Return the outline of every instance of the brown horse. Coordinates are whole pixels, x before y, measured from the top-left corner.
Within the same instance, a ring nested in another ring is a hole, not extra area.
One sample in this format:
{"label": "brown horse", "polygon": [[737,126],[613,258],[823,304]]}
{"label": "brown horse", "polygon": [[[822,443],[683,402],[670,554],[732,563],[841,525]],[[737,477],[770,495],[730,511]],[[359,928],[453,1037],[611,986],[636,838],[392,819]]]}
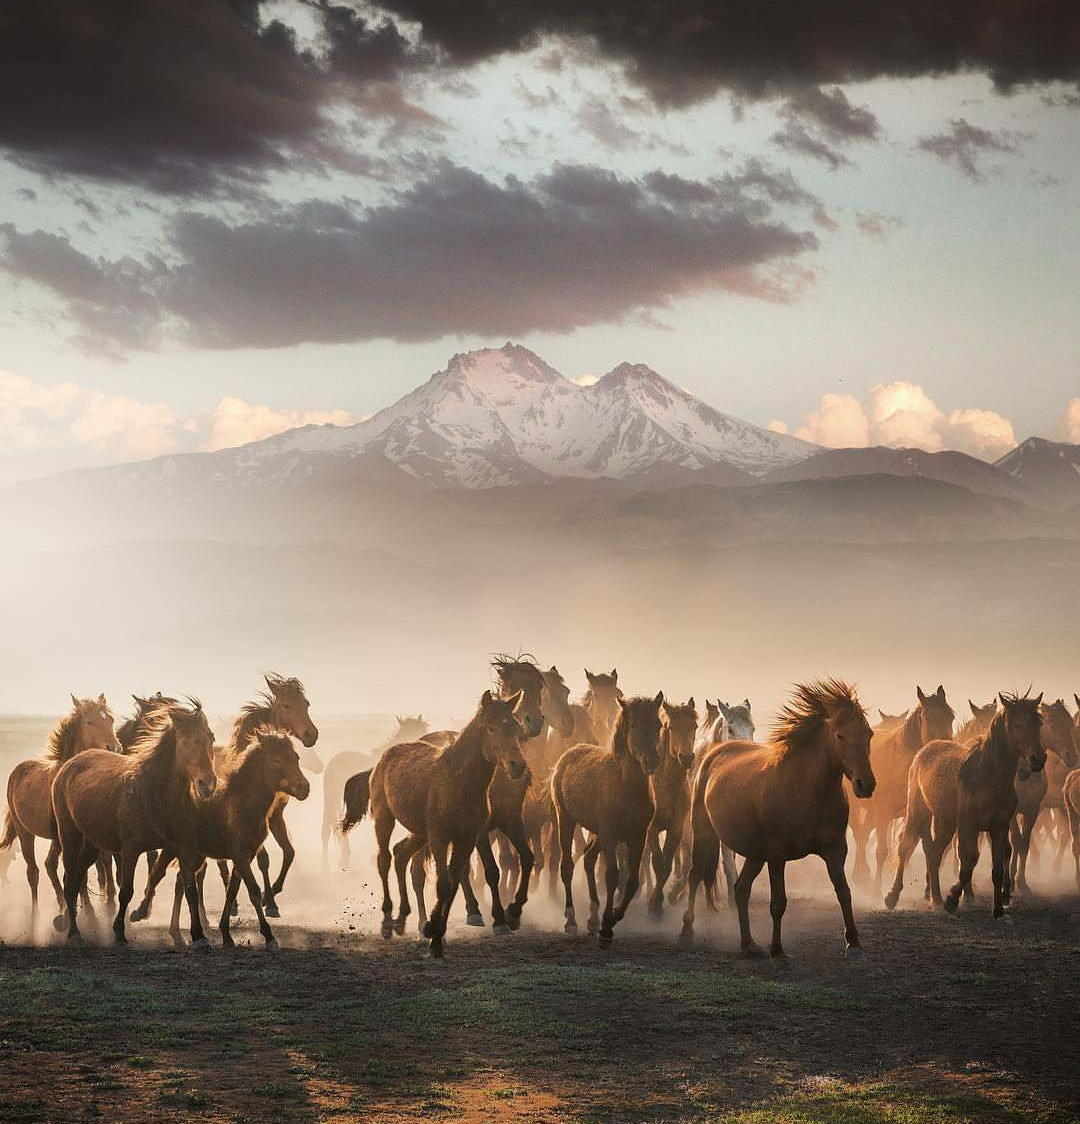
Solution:
{"label": "brown horse", "polygon": [[981,706],[968,699],[968,704],[972,716],[964,722],[954,739],[961,744],[965,744],[987,733],[997,711],[997,700],[993,699],[987,704]]}
{"label": "brown horse", "polygon": [[[524,698],[521,693],[504,700],[485,690],[474,717],[448,746],[439,750],[426,741],[399,744],[388,748],[372,770],[367,788],[378,847],[378,867],[383,886],[383,937],[403,933],[410,909],[406,884],[406,870],[411,858],[425,847],[429,848],[437,869],[437,902],[424,930],[433,956],[442,956],[448,914],[478,838],[489,819],[488,790],[497,765],[514,780],[523,777],[526,767],[521,747],[527,731],[518,716]],[[393,855],[400,895],[399,914],[394,918],[389,882],[391,861],[390,839],[396,823],[401,822],[410,834],[395,845]],[[344,832],[368,809],[354,777],[346,792],[347,814],[341,825]]]}
{"label": "brown horse", "polygon": [[[125,943],[125,914],[133,893],[134,872],[138,855],[152,849],[167,849],[179,858],[191,916],[191,937],[197,949],[209,947],[200,922],[198,896],[194,876],[201,861],[196,842],[197,802],[211,797],[217,785],[213,765],[213,734],[199,703],[193,700],[190,709],[177,704],[156,710],[147,721],[145,732],[126,756],[92,748],[76,755],[58,769],[52,785],[52,806],[64,859],[64,893],[69,942],[82,940],[77,926],[76,897],[87,870],[102,851],[120,855],[121,865],[118,910],[113,926],[117,943]],[[64,928],[65,916],[55,918],[56,928]]]}
{"label": "brown horse", "polygon": [[[647,832],[655,810],[649,780],[660,764],[661,710],[664,699],[662,691],[653,698],[618,699],[619,714],[609,748],[586,744],[574,746],[561,756],[552,774],[551,791],[555,808],[561,859],[560,866],[565,895],[565,932],[577,932],[572,889],[574,861],[572,840],[579,825],[593,834],[583,856],[590,898],[589,932],[598,931],[601,946],[611,945],[614,925],[623,917],[638,889]],[[604,855],[607,896],[602,921],[600,917],[595,871],[599,853]],[[619,849],[625,843],[627,851],[624,887],[618,907],[614,906],[615,893],[620,883]]]}
{"label": "brown horse", "polygon": [[[234,947],[230,929],[231,908],[243,881],[256,913],[260,931],[268,948],[275,948],[277,942],[263,912],[261,893],[250,866],[268,833],[268,817],[279,793],[304,801],[310,792],[310,783],[302,771],[300,759],[290,738],[273,729],[261,726],[253,732],[246,749],[229,761],[213,796],[197,805],[196,846],[203,857],[227,860],[233,865],[219,926],[224,947]],[[180,940],[179,915],[184,886],[179,873],[176,878],[170,932],[175,942]],[[163,852],[147,886],[144,904],[152,897],[154,888],[164,875],[173,856]],[[200,891],[206,868],[205,860],[196,876]]]}
{"label": "brown horse", "polygon": [[[681,705],[665,702],[661,708],[660,764],[650,778],[650,785],[655,811],[647,833],[646,850],[650,859],[655,880],[648,904],[650,914],[655,917],[663,916],[664,889],[681,846],[688,825],[690,802],[690,771],[695,761],[694,749],[698,720],[694,698]],[[662,832],[665,838],[662,847],[659,839]]]}
{"label": "brown horse", "polygon": [[8,810],[0,848],[8,848],[17,837],[26,863],[26,872],[31,894],[32,916],[37,914],[39,873],[35,853],[35,837],[51,840],[44,866],[57,898],[58,907],[63,908],[63,891],[57,871],[60,852],[53,821],[50,792],[53,779],[59,767],[75,755],[93,747],[113,751],[119,749],[112,716],[103,693],[97,699],[72,697],[72,710],[53,729],[43,757],[23,761],[16,765],[9,777],[7,787]]}
{"label": "brown horse", "polygon": [[[1059,699],[1053,703],[1042,706],[1040,711],[1043,722],[1043,744],[1049,752],[1044,769],[1033,773],[1021,765],[1018,769],[1016,783],[1018,807],[1010,828],[1011,857],[1009,871],[1009,888],[1024,892],[1028,890],[1026,872],[1034,830],[1044,808],[1053,816],[1067,823],[1062,785],[1069,770],[1080,763],[1073,741],[1073,719],[1063,700]],[[1066,836],[1062,830],[1059,846],[1059,858]]]}
{"label": "brown horse", "polygon": [[1074,769],[1066,776],[1063,786],[1063,800],[1069,825],[1077,890],[1080,891],[1080,769]]}
{"label": "brown horse", "polygon": [[[966,746],[949,740],[933,740],[921,749],[911,765],[906,809],[893,885],[884,901],[888,909],[895,908],[902,890],[904,869],[917,842],[923,842],[932,902],[954,913],[962,893],[971,896],[971,878],[979,856],[979,833],[988,832],[991,843],[995,919],[1003,916],[1010,848],[1009,827],[1018,807],[1015,785],[1018,765],[1022,762],[1032,773],[1042,770],[1046,756],[1041,737],[1040,695],[1037,699],[999,694],[1002,706],[992,721],[989,732]],[[940,886],[940,860],[955,834],[957,838],[960,867],[959,878],[943,902]]]}
{"label": "brown horse", "polygon": [[132,695],[136,709],[133,715],[124,720],[116,731],[116,739],[122,752],[127,752],[144,730],[145,719],[158,707],[173,705],[179,701],[175,698],[163,695],[160,690],[147,697]]}
{"label": "brown horse", "polygon": [[692,942],[696,896],[702,884],[711,907],[723,843],[745,858],[735,886],[742,952],[750,957],[762,953],[751,936],[748,904],[754,880],[767,862],[769,870],[773,929],[769,956],[782,959],[781,923],[786,909],[785,864],[814,853],[824,860],[843,915],[847,955],[862,955],[845,872],[849,804],[842,780],[849,779],[857,798],[870,798],[876,784],[869,753],[872,732],[852,686],[834,679],[796,686],[792,701],[782,709],[770,745],[733,741],[716,746],[707,753],[696,778],[692,798],[693,853],[688,907],[679,941]]}
{"label": "brown horse", "polygon": [[414,716],[395,716],[397,727],[395,732],[370,751],[354,750],[341,751],[327,761],[323,775],[322,870],[329,870],[328,848],[331,836],[336,835],[339,843],[341,869],[348,870],[351,857],[348,836],[341,833],[339,827],[343,814],[344,789],[349,778],[365,769],[369,770],[384,750],[400,742],[417,740],[423,737],[430,727],[421,714]]}
{"label": "brown horse", "polygon": [[890,732],[875,732],[871,751],[877,787],[866,807],[866,814],[862,821],[863,840],[856,840],[856,862],[853,876],[857,879],[868,872],[865,861],[860,863],[860,854],[868,851],[870,834],[875,836],[875,870],[873,880],[875,892],[880,892],[885,864],[891,853],[892,825],[904,815],[906,801],[908,772],[912,760],[919,749],[929,741],[952,738],[954,713],[947,701],[944,687],[939,685],[936,692],[927,696],[920,687],[916,688],[918,703],[903,724]]}
{"label": "brown horse", "polygon": [[[320,773],[324,766],[313,749],[320,733],[310,716],[310,705],[303,685],[299,679],[268,673],[264,677],[268,690],[244,706],[235,722],[227,746],[215,748],[215,760],[219,768],[224,768],[227,756],[241,753],[255,729],[263,725],[281,731],[299,739],[306,751],[301,757],[302,768],[314,773]],[[263,901],[266,915],[275,918],[281,916],[275,899],[282,892],[286,876],[295,857],[295,851],[283,816],[289,797],[280,794],[269,816],[269,831],[282,849],[282,865],[276,878],[271,882],[269,856],[264,845],[258,852],[257,859],[264,886]],[[227,886],[231,877],[223,860],[218,864],[223,883]]]}

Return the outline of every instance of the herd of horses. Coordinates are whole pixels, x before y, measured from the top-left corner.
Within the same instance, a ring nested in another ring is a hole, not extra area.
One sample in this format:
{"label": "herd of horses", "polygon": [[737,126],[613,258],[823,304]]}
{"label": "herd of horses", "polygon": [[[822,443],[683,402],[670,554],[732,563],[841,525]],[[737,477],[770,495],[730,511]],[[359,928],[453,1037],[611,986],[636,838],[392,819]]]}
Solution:
{"label": "herd of horses", "polygon": [[[685,898],[680,941],[692,942],[699,893],[713,909],[722,874],[746,955],[762,954],[751,933],[749,903],[754,880],[768,866],[772,928],[769,956],[784,957],[785,864],[815,854],[823,860],[842,912],[847,956],[862,954],[846,872],[850,837],[855,842],[852,877],[881,891],[887,863],[896,869],[884,905],[896,907],[915,846],[923,845],[927,901],[950,912],[969,897],[982,838],[990,840],[994,917],[1002,917],[1013,893],[1025,890],[1028,859],[1043,811],[1044,843],[1063,853],[1070,837],[1080,887],[1080,721],[1061,700],[1003,693],[985,707],[969,702],[973,717],[959,729],[944,689],[916,692],[915,706],[872,727],[854,688],[835,678],[795,686],[767,741],[757,743],[750,704],[675,702],[662,693],[624,696],[616,672],[586,675],[587,689],[578,703],[555,665],[544,671],[531,656],[495,658],[495,682],[460,729],[431,731],[421,716],[398,719],[398,732],[371,755],[346,751],[331,759],[324,772],[323,863],[336,836],[348,865],[348,832],[366,816],[373,822],[382,892],[383,937],[404,934],[415,901],[420,929],[434,956],[441,956],[451,910],[460,889],[469,925],[485,924],[473,882],[474,855],[486,880],[495,932],[518,929],[530,894],[546,872],[551,895],[562,889],[566,933],[577,932],[574,873],[580,862],[589,898],[588,930],[605,947],[645,882],[650,916]],[[226,745],[217,746],[204,710],[194,698],[136,697],[136,712],[116,730],[105,697],[78,699],[54,729],[44,756],[19,763],[9,777],[1,852],[17,840],[24,857],[34,919],[38,908],[37,838],[49,842],[45,867],[61,910],[53,923],[79,942],[78,911],[93,912],[87,879],[93,867],[109,903],[116,893],[115,936],[122,943],[140,855],[147,854],[147,887],[130,920],[149,917],[156,887],[177,862],[170,931],[180,941],[180,909],[186,900],[193,947],[209,948],[202,888],[209,860],[216,861],[226,892],[218,930],[227,946],[241,883],[246,889],[268,948],[276,943],[270,926],[295,852],[284,820],[287,801],[309,796],[308,772],[322,772],[307,693],[296,678],[266,675],[266,691],[241,709]],[[957,881],[942,895],[940,864],[955,845]],[[282,848],[281,867],[272,880],[267,836]],[[435,903],[427,914],[425,884],[434,867]]]}

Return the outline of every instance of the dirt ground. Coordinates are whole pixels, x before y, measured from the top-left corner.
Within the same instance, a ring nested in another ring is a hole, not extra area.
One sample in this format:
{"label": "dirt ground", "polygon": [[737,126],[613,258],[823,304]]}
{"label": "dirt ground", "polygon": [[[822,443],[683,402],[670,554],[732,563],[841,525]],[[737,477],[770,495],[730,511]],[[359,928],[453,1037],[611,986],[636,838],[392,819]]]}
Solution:
{"label": "dirt ground", "polygon": [[[324,1121],[342,1124],[352,1121],[716,1121],[742,1124],[1036,1122],[1059,1124],[1080,1119],[1078,1044],[1080,1028],[1080,898],[1067,892],[1018,901],[1007,922],[994,923],[984,897],[954,917],[928,913],[915,893],[895,915],[863,905],[859,914],[867,956],[861,963],[843,959],[837,906],[793,878],[785,940],[791,960],[785,965],[739,959],[732,915],[699,916],[700,942],[689,951],[676,947],[677,909],[657,928],[638,912],[627,917],[610,950],[560,932],[560,913],[539,893],[520,932],[503,937],[453,924],[444,961],[432,961],[414,935],[382,941],[370,874],[320,876],[300,869],[277,928],[282,950],[266,952],[246,910],[235,931],[241,947],[201,954],[172,947],[161,925],[168,906],[160,899],[153,924],[131,927],[132,946],[66,948],[43,918],[42,947],[29,947],[24,921],[6,916],[0,953],[0,1121]],[[753,906],[758,937],[768,937],[768,906],[759,892]],[[13,869],[4,897],[25,895],[20,872]]]}

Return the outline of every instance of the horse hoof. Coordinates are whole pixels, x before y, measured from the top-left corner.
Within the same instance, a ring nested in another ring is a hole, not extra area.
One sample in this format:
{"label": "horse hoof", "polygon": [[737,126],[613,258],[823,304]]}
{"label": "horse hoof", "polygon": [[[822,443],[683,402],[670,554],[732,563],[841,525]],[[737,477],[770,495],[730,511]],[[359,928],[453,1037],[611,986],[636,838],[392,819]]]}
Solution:
{"label": "horse hoof", "polygon": [[577,922],[571,919],[566,919],[564,926],[564,933],[572,935],[576,935],[578,932]]}
{"label": "horse hoof", "polygon": [[497,935],[509,935],[511,932],[511,928],[508,923],[502,922],[502,923],[493,923],[493,932]]}
{"label": "horse hoof", "polygon": [[899,899],[899,893],[890,891],[884,898],[884,903],[887,909],[891,911],[895,909]]}
{"label": "horse hoof", "polygon": [[394,935],[393,923],[389,919],[382,921],[381,930],[381,934],[384,939],[389,939]]}
{"label": "horse hoof", "polygon": [[613,933],[607,933],[601,932],[597,939],[598,947],[603,948],[608,948],[612,945],[613,937]]}
{"label": "horse hoof", "polygon": [[54,917],[52,922],[54,930],[61,933],[67,925],[67,919],[65,914],[59,914]]}
{"label": "horse hoof", "polygon": [[280,947],[277,940],[272,936],[266,939],[265,947],[267,952],[275,952],[279,951]]}
{"label": "horse hoof", "polygon": [[432,958],[441,959],[444,957],[444,950],[441,941],[435,941],[433,940],[430,945],[430,954]]}
{"label": "horse hoof", "polygon": [[946,897],[943,903],[943,907],[946,912],[950,914],[955,914],[959,905],[959,898],[951,894]]}
{"label": "horse hoof", "polygon": [[149,914],[149,909],[146,905],[141,905],[130,913],[129,920],[134,923],[145,920]]}
{"label": "horse hoof", "polygon": [[421,930],[423,937],[430,939],[434,939],[434,931],[431,920],[428,920],[423,926],[422,930]]}
{"label": "horse hoof", "polygon": [[1013,917],[1009,914],[1003,911],[999,912],[995,912],[994,917],[995,920],[1007,925],[1013,925],[1015,922]]}
{"label": "horse hoof", "polygon": [[394,920],[393,925],[393,930],[396,935],[404,935],[406,924],[406,917],[402,917]]}
{"label": "horse hoof", "polygon": [[118,946],[126,946],[129,942],[125,935],[118,933],[114,933],[114,943]]}
{"label": "horse hoof", "polygon": [[861,961],[865,959],[865,953],[861,946],[855,945],[848,945],[845,950],[845,959],[851,961]]}
{"label": "horse hoof", "polygon": [[678,945],[683,948],[688,948],[693,946],[694,942],[694,935],[693,930],[684,928],[679,934],[677,940]]}
{"label": "horse hoof", "polygon": [[221,933],[222,947],[230,949],[235,948],[235,942],[229,933]]}
{"label": "horse hoof", "polygon": [[209,952],[211,948],[210,941],[204,936],[203,936],[193,942],[192,946],[195,951],[204,952]]}
{"label": "horse hoof", "polygon": [[512,932],[519,929],[521,924],[521,912],[515,913],[512,908],[506,913],[506,922]]}
{"label": "horse hoof", "polygon": [[587,923],[587,931],[590,935],[594,935],[600,931],[600,921],[596,918],[590,917]]}
{"label": "horse hoof", "polygon": [[240,912],[238,904],[235,901],[230,908],[230,916],[233,918],[237,918]]}
{"label": "horse hoof", "polygon": [[466,922],[467,926],[474,927],[484,927],[485,923],[482,914],[478,912],[467,914]]}
{"label": "horse hoof", "polygon": [[760,946],[755,943],[744,946],[741,950],[743,957],[750,959],[761,959],[765,957],[765,952]]}
{"label": "horse hoof", "polygon": [[69,934],[68,939],[69,945],[77,946],[81,946],[85,943],[81,933],[76,932]]}
{"label": "horse hoof", "polygon": [[276,902],[272,901],[266,905],[264,912],[267,917],[280,918],[281,915]]}

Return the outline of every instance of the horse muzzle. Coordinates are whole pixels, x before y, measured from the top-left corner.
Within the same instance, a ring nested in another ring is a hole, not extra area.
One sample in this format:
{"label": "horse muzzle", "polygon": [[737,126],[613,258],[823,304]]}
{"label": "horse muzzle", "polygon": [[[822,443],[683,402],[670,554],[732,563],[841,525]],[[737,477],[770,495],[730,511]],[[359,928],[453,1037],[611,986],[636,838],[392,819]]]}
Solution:
{"label": "horse muzzle", "polygon": [[691,751],[691,753],[679,755],[678,760],[679,764],[684,768],[689,769],[694,765],[694,755]]}
{"label": "horse muzzle", "polygon": [[310,783],[303,777],[299,783],[295,783],[284,789],[289,795],[301,801],[306,800],[310,793]]}
{"label": "horse muzzle", "polygon": [[216,789],[217,783],[216,776],[208,780],[201,779],[195,782],[195,790],[197,798],[201,800],[207,800],[212,797]]}
{"label": "horse muzzle", "polygon": [[527,764],[523,761],[512,760],[504,763],[504,767],[507,774],[512,780],[520,780],[525,776],[527,769]]}
{"label": "horse muzzle", "polygon": [[311,748],[316,744],[319,734],[317,727],[311,727],[301,736],[301,741],[305,748]]}
{"label": "horse muzzle", "polygon": [[1036,755],[1029,755],[1027,763],[1031,774],[1042,772],[1046,761],[1045,753]]}
{"label": "horse muzzle", "polygon": [[876,789],[876,779],[872,777],[868,778],[854,778],[852,781],[852,786],[855,796],[861,799],[869,798]]}

